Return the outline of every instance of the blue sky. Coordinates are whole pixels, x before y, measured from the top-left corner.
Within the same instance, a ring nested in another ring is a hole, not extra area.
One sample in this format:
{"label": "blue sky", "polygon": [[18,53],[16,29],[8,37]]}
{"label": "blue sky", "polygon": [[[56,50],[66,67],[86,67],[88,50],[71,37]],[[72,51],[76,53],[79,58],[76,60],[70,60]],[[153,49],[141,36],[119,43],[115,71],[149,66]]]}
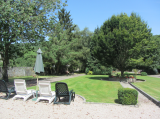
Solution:
{"label": "blue sky", "polygon": [[141,19],[145,21],[152,30],[153,35],[160,35],[160,0],[68,0],[67,4],[69,5],[66,7],[65,7],[68,12],[70,11],[71,18],[73,19],[73,23],[79,25],[77,26],[82,30],[86,27],[88,27],[90,31],[94,31],[97,26],[99,27],[107,20],[113,15],[117,15],[123,12],[123,13],[127,13],[127,14],[129,17],[131,13],[134,12],[141,17]]}

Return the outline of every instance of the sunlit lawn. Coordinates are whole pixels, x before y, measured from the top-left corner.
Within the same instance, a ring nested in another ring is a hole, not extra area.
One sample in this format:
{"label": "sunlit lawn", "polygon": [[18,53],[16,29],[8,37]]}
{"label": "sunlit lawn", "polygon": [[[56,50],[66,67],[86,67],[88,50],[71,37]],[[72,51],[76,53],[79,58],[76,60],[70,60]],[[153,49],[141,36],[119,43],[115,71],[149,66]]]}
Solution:
{"label": "sunlit lawn", "polygon": [[[80,95],[84,97],[85,97],[86,101],[89,102],[94,102],[111,103],[115,103],[115,100],[118,99],[117,92],[118,94],[118,89],[122,87],[119,82],[115,82],[100,80],[101,78],[108,77],[107,75],[84,75],[86,76],[81,76],[68,79],[60,81],[60,82],[64,82],[67,83],[70,90],[72,89],[76,92],[75,93]],[[55,84],[56,82],[52,83],[51,82],[51,86],[52,90],[55,90]],[[32,86],[34,87],[30,87],[27,89],[36,89],[36,86]]]}
{"label": "sunlit lawn", "polygon": [[143,82],[138,82],[132,84],[134,85],[142,90],[156,99],[160,101],[160,78],[151,77],[147,76],[137,76],[137,79],[143,79],[147,81]]}

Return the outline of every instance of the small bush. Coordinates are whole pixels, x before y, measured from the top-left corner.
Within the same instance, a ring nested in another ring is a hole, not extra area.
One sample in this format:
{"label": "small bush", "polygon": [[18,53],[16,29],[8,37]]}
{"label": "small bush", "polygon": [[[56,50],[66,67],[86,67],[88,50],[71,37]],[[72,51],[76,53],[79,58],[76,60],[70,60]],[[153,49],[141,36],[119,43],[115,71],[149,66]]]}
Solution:
{"label": "small bush", "polygon": [[147,73],[145,72],[141,72],[141,76],[147,76]]}
{"label": "small bush", "polygon": [[99,69],[93,69],[93,74],[96,75],[100,75],[101,74],[101,70]]}
{"label": "small bush", "polygon": [[90,71],[86,74],[88,75],[92,75],[93,73],[94,72]]}
{"label": "small bush", "polygon": [[127,105],[136,105],[137,103],[138,94],[137,90],[128,88],[120,88],[118,91],[118,99],[120,104]]}
{"label": "small bush", "polygon": [[85,71],[86,75],[89,71],[89,68],[87,67]]}

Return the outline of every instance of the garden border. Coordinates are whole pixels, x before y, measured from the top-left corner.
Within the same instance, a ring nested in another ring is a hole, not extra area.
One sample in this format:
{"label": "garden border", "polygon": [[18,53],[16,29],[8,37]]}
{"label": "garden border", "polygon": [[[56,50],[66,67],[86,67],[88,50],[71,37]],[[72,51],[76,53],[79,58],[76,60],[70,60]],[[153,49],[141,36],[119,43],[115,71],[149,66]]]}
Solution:
{"label": "garden border", "polygon": [[159,107],[160,107],[160,101],[157,100],[151,96],[140,89],[134,85],[130,83],[129,84],[137,90],[147,98],[150,100]]}

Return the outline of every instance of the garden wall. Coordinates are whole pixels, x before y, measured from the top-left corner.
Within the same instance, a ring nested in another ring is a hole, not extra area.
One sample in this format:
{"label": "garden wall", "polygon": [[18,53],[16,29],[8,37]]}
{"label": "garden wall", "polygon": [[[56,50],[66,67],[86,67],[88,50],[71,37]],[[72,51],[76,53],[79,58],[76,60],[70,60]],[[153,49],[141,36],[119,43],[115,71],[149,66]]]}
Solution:
{"label": "garden wall", "polygon": [[[13,67],[11,68],[12,67],[8,68],[8,77],[22,76],[31,76],[35,74],[34,69],[33,71],[33,67]],[[2,67],[0,67],[0,78],[2,78]]]}

